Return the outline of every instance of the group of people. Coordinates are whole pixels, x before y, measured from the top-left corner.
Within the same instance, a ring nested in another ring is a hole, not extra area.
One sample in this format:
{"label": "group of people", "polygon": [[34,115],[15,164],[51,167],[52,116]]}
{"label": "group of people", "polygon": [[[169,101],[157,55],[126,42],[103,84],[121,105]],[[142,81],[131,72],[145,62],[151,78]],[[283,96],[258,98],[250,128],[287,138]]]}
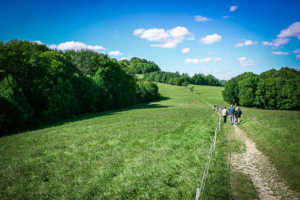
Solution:
{"label": "group of people", "polygon": [[[239,124],[240,124],[240,120],[242,113],[242,112],[239,106],[238,105],[235,109],[231,103],[231,107],[230,107],[227,112],[226,106],[223,107],[222,105],[221,109],[221,113],[223,117],[224,121],[225,124],[226,122],[228,114],[230,117],[230,124],[233,125],[234,123]],[[218,106],[214,106],[214,112],[216,108],[217,112],[218,112],[219,106],[217,105]]]}

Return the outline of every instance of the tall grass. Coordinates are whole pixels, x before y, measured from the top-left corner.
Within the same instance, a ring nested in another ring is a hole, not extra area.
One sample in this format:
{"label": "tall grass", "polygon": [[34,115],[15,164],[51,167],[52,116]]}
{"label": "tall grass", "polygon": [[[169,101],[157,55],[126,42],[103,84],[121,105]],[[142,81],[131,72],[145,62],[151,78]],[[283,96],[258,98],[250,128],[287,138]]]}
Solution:
{"label": "tall grass", "polygon": [[[93,114],[86,114],[74,120],[64,121],[47,128],[0,138],[0,199],[6,199],[159,199],[194,199],[196,194],[196,188],[200,186],[209,148],[217,121],[217,117],[210,107],[201,103],[187,88],[162,84],[158,84],[163,98],[159,101],[147,104],[142,104],[123,109]],[[221,144],[217,149],[207,182],[206,195],[220,199],[227,199],[226,178],[224,171],[224,155]]]}

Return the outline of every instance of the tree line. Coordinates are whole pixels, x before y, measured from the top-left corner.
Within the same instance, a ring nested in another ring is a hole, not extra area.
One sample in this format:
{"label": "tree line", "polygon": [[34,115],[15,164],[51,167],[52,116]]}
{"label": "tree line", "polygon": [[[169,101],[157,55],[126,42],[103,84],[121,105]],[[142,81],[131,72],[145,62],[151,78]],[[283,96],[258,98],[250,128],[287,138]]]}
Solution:
{"label": "tree line", "polygon": [[141,59],[137,57],[133,57],[129,60],[124,60],[124,62],[125,62],[129,65],[129,69],[132,73],[137,74],[144,74],[157,71],[161,71],[161,70],[157,64],[154,63],[156,62],[145,60],[147,59]]}
{"label": "tree line", "polygon": [[220,80],[210,74],[206,76],[203,74],[194,74],[194,76],[190,77],[187,73],[183,73],[181,74],[178,72],[174,73],[172,72],[156,71],[151,73],[147,73],[144,75],[144,79],[148,81],[153,81],[161,83],[164,83],[172,85],[183,86],[181,85],[186,86],[189,84],[201,85],[216,86],[224,86],[227,81],[225,80]]}
{"label": "tree line", "polygon": [[50,50],[46,45],[37,44],[28,41],[12,40],[6,43],[0,41],[0,135],[21,131],[67,118],[72,118],[79,114],[122,108],[130,105],[152,101],[159,98],[159,94],[157,84],[137,79],[133,73],[127,61],[118,61],[107,56],[108,55],[89,50],[73,51],[75,50],[59,51]]}
{"label": "tree line", "polygon": [[224,91],[222,92],[223,98],[226,102],[233,103],[240,105],[251,107],[255,107],[267,109],[294,110],[300,110],[300,71],[292,68],[284,67],[279,70],[272,69],[257,75],[251,72],[246,72],[238,76],[231,79],[225,84]]}

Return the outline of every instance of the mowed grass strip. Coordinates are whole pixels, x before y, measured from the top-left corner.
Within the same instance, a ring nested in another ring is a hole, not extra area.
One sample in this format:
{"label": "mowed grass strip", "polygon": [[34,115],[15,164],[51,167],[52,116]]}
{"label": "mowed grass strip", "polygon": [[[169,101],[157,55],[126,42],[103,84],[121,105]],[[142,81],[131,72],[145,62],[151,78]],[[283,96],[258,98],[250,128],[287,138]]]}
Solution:
{"label": "mowed grass strip", "polygon": [[256,143],[257,148],[270,158],[281,175],[288,183],[291,188],[299,193],[300,193],[300,145],[300,111],[288,111],[266,110],[250,108],[242,108],[243,114],[241,119],[243,124],[239,128],[246,132],[249,137]]}
{"label": "mowed grass strip", "polygon": [[[84,115],[75,120],[62,122],[51,127],[0,138],[0,199],[7,199],[106,199],[195,199],[196,189],[200,185],[209,149],[217,122],[217,118],[210,108],[202,103],[186,88],[162,84],[158,84],[163,97],[161,101],[147,104],[141,104],[124,109]],[[219,170],[211,174],[218,177]]]}

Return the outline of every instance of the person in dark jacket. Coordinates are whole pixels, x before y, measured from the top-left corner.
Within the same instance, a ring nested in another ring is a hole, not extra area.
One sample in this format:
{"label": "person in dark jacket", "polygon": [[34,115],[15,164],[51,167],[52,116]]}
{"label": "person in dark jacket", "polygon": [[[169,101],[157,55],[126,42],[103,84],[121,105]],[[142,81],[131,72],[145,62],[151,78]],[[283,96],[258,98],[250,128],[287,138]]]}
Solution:
{"label": "person in dark jacket", "polygon": [[236,120],[238,121],[236,121],[238,125],[239,123],[240,125],[240,118],[242,114],[242,110],[241,112],[239,105],[235,111]]}

